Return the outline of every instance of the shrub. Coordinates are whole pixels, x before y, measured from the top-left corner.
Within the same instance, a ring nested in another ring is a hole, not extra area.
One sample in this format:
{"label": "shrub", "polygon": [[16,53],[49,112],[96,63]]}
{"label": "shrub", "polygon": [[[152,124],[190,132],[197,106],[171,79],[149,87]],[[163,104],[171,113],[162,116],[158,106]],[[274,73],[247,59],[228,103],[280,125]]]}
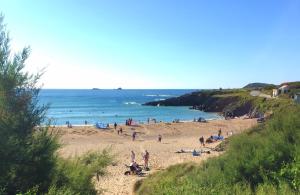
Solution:
{"label": "shrub", "polygon": [[92,179],[95,175],[97,179],[97,177],[104,174],[104,168],[112,161],[112,156],[109,155],[108,150],[105,150],[101,152],[90,152],[86,154],[81,157],[78,157],[74,159],[65,159],[59,158],[53,177],[52,181],[52,185],[48,193],[49,194],[97,194],[97,192],[94,188],[94,183],[93,185]]}
{"label": "shrub", "polygon": [[0,146],[0,188],[3,193],[14,194],[21,192],[26,192],[33,188],[37,188],[39,192],[46,192],[51,182],[51,174],[55,165],[56,159],[55,151],[58,149],[58,146],[56,137],[48,133],[48,128],[38,127],[43,121],[48,106],[38,106],[38,96],[39,90],[36,85],[40,75],[31,75],[24,71],[25,62],[29,55],[29,48],[24,48],[20,53],[16,54],[12,57],[9,46],[9,38],[7,33],[3,24],[3,17],[0,15]]}
{"label": "shrub", "polygon": [[25,48],[22,52],[11,57],[9,45],[9,37],[2,22],[4,17],[0,16],[0,194],[92,194],[96,194],[92,180],[95,172],[98,176],[103,174],[105,166],[111,161],[111,157],[106,150],[101,153],[89,153],[81,157],[74,159],[64,159],[57,157],[56,152],[59,147],[57,136],[52,134],[47,127],[42,127],[40,124],[44,122],[47,106],[38,106],[38,99],[39,90],[36,86],[38,80],[41,75],[32,75],[23,71],[25,62],[29,55],[29,48]]}
{"label": "shrub", "polygon": [[258,126],[244,133],[232,137],[229,142],[228,151],[223,155],[217,158],[213,158],[200,165],[192,164],[191,163],[173,166],[164,171],[152,175],[148,178],[138,183],[135,188],[136,194],[296,194],[300,192],[300,147],[300,106],[288,106],[283,110],[276,112],[272,118],[264,124]]}

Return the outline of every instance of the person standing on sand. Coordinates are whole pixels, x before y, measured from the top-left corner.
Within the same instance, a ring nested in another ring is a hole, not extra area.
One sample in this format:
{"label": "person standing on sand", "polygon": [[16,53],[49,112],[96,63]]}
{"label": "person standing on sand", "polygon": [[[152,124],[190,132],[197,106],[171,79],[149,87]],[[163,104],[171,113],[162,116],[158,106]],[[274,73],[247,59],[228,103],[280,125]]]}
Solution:
{"label": "person standing on sand", "polygon": [[131,161],[132,163],[135,162],[135,155],[134,151],[131,151]]}
{"label": "person standing on sand", "polygon": [[161,142],[162,141],[162,137],[159,133],[158,138],[158,142]]}
{"label": "person standing on sand", "polygon": [[114,126],[115,131],[117,127],[117,123],[115,121]]}
{"label": "person standing on sand", "polygon": [[218,132],[218,136],[220,137],[222,133],[221,127]]}
{"label": "person standing on sand", "polygon": [[202,137],[199,138],[199,139],[201,146],[205,146],[204,139],[203,135]]}
{"label": "person standing on sand", "polygon": [[144,166],[145,170],[148,170],[149,168],[149,163],[148,165],[149,161],[149,153],[146,149],[145,152],[145,154],[143,156],[144,162]]}
{"label": "person standing on sand", "polygon": [[121,130],[119,130],[122,135],[123,131],[122,127],[121,126],[120,129]]}
{"label": "person standing on sand", "polygon": [[132,134],[132,141],[135,141],[136,135],[136,134],[135,130]]}

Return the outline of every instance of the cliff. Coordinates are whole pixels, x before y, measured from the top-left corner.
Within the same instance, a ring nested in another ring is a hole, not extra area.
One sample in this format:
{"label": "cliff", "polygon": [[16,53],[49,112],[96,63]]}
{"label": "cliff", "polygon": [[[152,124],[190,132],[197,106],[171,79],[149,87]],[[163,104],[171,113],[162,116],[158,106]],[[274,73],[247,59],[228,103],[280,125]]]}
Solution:
{"label": "cliff", "polygon": [[289,100],[273,99],[268,99],[260,97],[253,97],[249,95],[250,91],[245,89],[238,89],[234,90],[209,90],[199,91],[177,97],[172,98],[160,101],[155,101],[146,103],[143,105],[156,106],[158,105],[163,106],[189,106],[193,109],[201,110],[207,112],[217,112],[221,113],[225,116],[241,116],[247,114],[253,117],[257,117],[265,113],[283,105],[290,102]]}

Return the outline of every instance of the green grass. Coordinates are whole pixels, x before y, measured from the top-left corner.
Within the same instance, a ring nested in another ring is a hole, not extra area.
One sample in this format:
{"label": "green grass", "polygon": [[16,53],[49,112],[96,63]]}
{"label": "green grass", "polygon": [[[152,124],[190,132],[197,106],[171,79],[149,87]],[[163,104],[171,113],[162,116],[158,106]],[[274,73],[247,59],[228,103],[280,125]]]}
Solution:
{"label": "green grass", "polygon": [[223,155],[219,157],[210,159],[202,164],[196,164],[190,163],[173,166],[164,171],[159,172],[152,175],[148,178],[137,183],[135,187],[136,194],[240,194],[300,194],[300,107],[295,105],[287,107],[283,110],[275,112],[273,117],[266,124],[260,125],[242,134],[234,136],[229,141],[228,151]]}
{"label": "green grass", "polygon": [[93,177],[101,176],[105,173],[105,169],[108,164],[112,162],[112,157],[107,150],[105,150],[101,152],[90,152],[80,157],[75,158],[71,159],[64,159],[60,158],[58,161],[55,172],[54,172],[52,180],[52,184],[48,192],[49,195],[64,194],[86,194],[90,195],[100,193],[94,189],[94,184],[92,181]]}
{"label": "green grass", "polygon": [[262,97],[254,97],[249,94],[251,92],[244,90],[237,90],[229,93],[214,95],[214,97],[219,97],[223,98],[230,97],[238,97],[238,101],[226,107],[226,110],[233,110],[246,104],[249,103],[251,104],[253,109],[255,108],[260,112],[264,113],[269,112],[275,112],[278,110],[282,110],[287,107],[294,105],[294,102],[289,98],[273,98],[269,99]]}

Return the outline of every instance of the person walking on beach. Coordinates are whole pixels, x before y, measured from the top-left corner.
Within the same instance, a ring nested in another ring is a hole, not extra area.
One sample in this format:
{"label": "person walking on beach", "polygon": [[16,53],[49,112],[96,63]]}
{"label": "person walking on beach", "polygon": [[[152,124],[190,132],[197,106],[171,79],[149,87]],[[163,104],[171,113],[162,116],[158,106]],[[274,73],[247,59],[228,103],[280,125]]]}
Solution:
{"label": "person walking on beach", "polygon": [[115,131],[117,127],[117,123],[115,121],[114,126]]}
{"label": "person walking on beach", "polygon": [[162,137],[159,133],[158,138],[158,142],[161,142],[162,141]]}
{"label": "person walking on beach", "polygon": [[132,141],[135,141],[136,135],[136,134],[135,130],[132,134]]}
{"label": "person walking on beach", "polygon": [[199,138],[199,139],[201,146],[205,146],[204,139],[203,135],[202,137]]}
{"label": "person walking on beach", "polygon": [[131,151],[131,161],[132,163],[135,162],[135,155],[134,151]]}
{"label": "person walking on beach", "polygon": [[123,131],[122,127],[121,126],[120,129],[121,130],[119,130],[122,135]]}
{"label": "person walking on beach", "polygon": [[145,170],[148,170],[149,168],[149,153],[146,149],[145,152],[143,156],[144,162],[144,166]]}
{"label": "person walking on beach", "polygon": [[218,132],[218,136],[220,137],[222,133],[221,127]]}

